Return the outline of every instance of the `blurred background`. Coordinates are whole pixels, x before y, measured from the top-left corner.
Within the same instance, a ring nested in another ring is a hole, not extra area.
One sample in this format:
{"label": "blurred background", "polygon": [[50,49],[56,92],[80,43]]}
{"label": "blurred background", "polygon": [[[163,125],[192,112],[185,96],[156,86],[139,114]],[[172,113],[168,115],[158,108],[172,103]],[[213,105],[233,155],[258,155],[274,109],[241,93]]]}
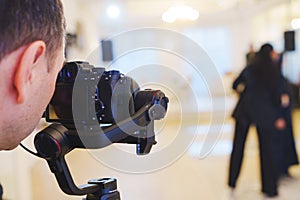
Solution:
{"label": "blurred background", "polygon": [[[166,79],[168,84],[163,87],[171,98],[170,107],[166,119],[158,124],[159,134],[157,138],[158,146],[153,149],[158,154],[177,137],[186,137],[190,139],[187,145],[177,157],[158,169],[142,173],[135,173],[122,170],[122,162],[132,162],[128,160],[121,160],[118,167],[112,166],[96,158],[92,153],[85,150],[74,150],[67,157],[71,171],[77,184],[83,184],[91,178],[114,177],[118,179],[118,188],[124,200],[147,200],[160,199],[164,200],[199,199],[220,200],[230,199],[230,192],[227,187],[228,165],[234,127],[231,112],[238,98],[231,89],[232,81],[246,65],[246,55],[252,45],[256,51],[263,43],[270,42],[278,53],[288,50],[284,55],[283,64],[283,74],[289,81],[293,89],[293,115],[296,145],[300,149],[299,104],[300,62],[300,0],[160,0],[63,0],[67,26],[67,40],[66,57],[68,61],[77,60],[87,60],[96,66],[103,66],[112,69],[116,68],[129,75],[134,69],[129,67],[152,64],[145,61],[150,52],[141,52],[131,55],[119,63],[112,64],[103,60],[100,53],[95,59],[94,53],[99,51],[118,52],[114,43],[105,50],[100,41],[115,38],[122,33],[142,28],[152,27],[176,32],[186,38],[181,41],[190,40],[194,42],[205,52],[194,52],[185,47],[186,54],[193,54],[209,58],[217,73],[212,69],[217,84],[205,83],[206,77],[195,77],[191,66],[186,66],[177,58],[160,54],[160,57],[155,54],[150,59],[156,63],[167,63],[167,67],[183,75],[177,76],[157,70],[154,74],[161,74],[152,81],[159,83]],[[18,199],[26,200],[51,199],[82,199],[82,197],[71,197],[64,194],[59,188],[45,161],[34,157],[18,147],[10,152],[0,152],[0,181],[4,188],[4,198],[13,200]],[[260,182],[257,139],[255,130],[251,130],[246,146],[246,155],[235,199],[262,199],[260,192]],[[280,199],[296,200],[300,198],[300,169],[296,166],[291,171],[295,179],[291,182],[280,184]],[[140,79],[142,86],[147,74],[135,73],[133,78]],[[33,150],[33,134],[24,143]],[[193,97],[190,93],[197,93],[195,107],[189,102]],[[120,146],[121,151],[131,151],[134,155],[134,148]],[[109,150],[105,150],[106,156],[110,156]],[[207,148],[203,153],[203,147],[208,144]],[[131,41],[124,41],[124,45],[135,40]],[[41,120],[41,127],[46,124]],[[168,90],[169,83],[172,89]],[[185,97],[186,101],[179,98]]]}

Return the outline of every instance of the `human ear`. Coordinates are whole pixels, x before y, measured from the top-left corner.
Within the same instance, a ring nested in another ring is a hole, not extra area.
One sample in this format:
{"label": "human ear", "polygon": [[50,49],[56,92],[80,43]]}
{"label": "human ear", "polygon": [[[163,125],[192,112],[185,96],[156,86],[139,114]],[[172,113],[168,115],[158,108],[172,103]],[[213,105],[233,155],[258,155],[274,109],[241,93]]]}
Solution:
{"label": "human ear", "polygon": [[42,41],[34,41],[26,46],[23,51],[16,66],[14,77],[14,86],[16,90],[17,95],[16,100],[17,103],[20,104],[24,102],[26,94],[32,81],[32,74],[33,70],[42,60],[45,54],[46,46],[44,42]]}

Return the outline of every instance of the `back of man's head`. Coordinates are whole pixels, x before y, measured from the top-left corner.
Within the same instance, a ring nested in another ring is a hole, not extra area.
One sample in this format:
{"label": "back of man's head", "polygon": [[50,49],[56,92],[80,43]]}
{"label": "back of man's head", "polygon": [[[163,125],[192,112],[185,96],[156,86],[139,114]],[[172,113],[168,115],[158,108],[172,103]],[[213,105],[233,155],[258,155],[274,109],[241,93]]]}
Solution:
{"label": "back of man's head", "polygon": [[55,51],[62,45],[65,26],[64,24],[63,9],[60,0],[1,0],[0,3],[0,62],[6,55],[22,46],[37,40],[41,40],[45,42],[47,49],[47,55],[50,59],[55,55]]}

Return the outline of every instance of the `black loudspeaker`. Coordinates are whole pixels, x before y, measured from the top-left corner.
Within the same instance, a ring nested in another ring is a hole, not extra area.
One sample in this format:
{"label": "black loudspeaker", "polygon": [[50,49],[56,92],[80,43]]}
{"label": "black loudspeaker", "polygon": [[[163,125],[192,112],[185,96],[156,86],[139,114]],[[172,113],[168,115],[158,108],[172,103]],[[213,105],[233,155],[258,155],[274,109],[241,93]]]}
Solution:
{"label": "black loudspeaker", "polygon": [[103,40],[101,41],[102,51],[102,60],[105,61],[112,61],[113,59],[113,45],[111,40]]}
{"label": "black loudspeaker", "polygon": [[285,51],[295,51],[295,31],[288,31],[284,32],[284,41]]}

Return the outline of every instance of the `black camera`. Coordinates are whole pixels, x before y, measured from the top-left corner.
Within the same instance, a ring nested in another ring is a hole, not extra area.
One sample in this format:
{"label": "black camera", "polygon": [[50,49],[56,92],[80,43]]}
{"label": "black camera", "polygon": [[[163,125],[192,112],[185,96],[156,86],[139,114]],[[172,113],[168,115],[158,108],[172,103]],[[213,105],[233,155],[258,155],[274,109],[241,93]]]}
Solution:
{"label": "black camera", "polygon": [[[58,76],[54,95],[46,111],[46,120],[49,122],[59,122],[70,128],[75,128],[71,126],[75,123],[72,110],[78,110],[80,114],[81,123],[89,125],[95,122],[102,124],[114,124],[127,118],[130,117],[144,105],[151,103],[152,104],[159,104],[167,111],[168,98],[159,90],[151,90],[149,89],[141,91],[136,83],[132,78],[128,77],[116,70],[107,71],[103,68],[96,68],[86,62],[71,62],[65,64]],[[72,103],[77,107],[73,108]],[[164,118],[164,115],[159,117]]]}
{"label": "black camera", "polygon": [[[158,120],[164,117],[167,109],[168,99],[161,90],[140,90],[137,83],[131,78],[115,70],[107,71],[103,68],[96,68],[86,62],[71,62],[65,64],[58,76],[55,91],[51,101],[46,110],[46,121],[51,122],[58,122],[65,126],[69,131],[76,131],[79,135],[81,140],[90,141],[84,144],[86,148],[100,148],[113,143],[133,143],[137,144],[137,154],[146,154],[150,151],[152,144],[149,139],[154,136],[153,127],[153,120]],[[109,140],[107,144],[102,142],[106,139],[102,136],[103,141],[97,144],[97,136],[102,132]],[[74,146],[77,147],[82,147],[81,143]],[[148,142],[143,144],[143,140]]]}
{"label": "black camera", "polygon": [[[113,143],[123,143],[136,144],[136,153],[140,155],[148,154],[155,143],[154,120],[159,120],[165,117],[167,109],[168,99],[162,91],[149,89],[141,90],[136,82],[131,78],[115,70],[107,71],[103,68],[96,68],[86,62],[69,62],[64,65],[57,78],[55,91],[45,113],[46,121],[53,123],[35,136],[34,143],[39,156],[47,160],[51,170],[55,175],[60,187],[65,193],[73,195],[90,195],[90,199],[94,199],[95,194],[98,197],[107,195],[104,199],[119,199],[119,195],[116,191],[116,180],[108,179],[94,180],[84,187],[76,187],[73,181],[64,158],[66,154],[76,148],[82,148],[91,149],[102,148]],[[99,188],[107,188],[102,191],[99,192]]]}

